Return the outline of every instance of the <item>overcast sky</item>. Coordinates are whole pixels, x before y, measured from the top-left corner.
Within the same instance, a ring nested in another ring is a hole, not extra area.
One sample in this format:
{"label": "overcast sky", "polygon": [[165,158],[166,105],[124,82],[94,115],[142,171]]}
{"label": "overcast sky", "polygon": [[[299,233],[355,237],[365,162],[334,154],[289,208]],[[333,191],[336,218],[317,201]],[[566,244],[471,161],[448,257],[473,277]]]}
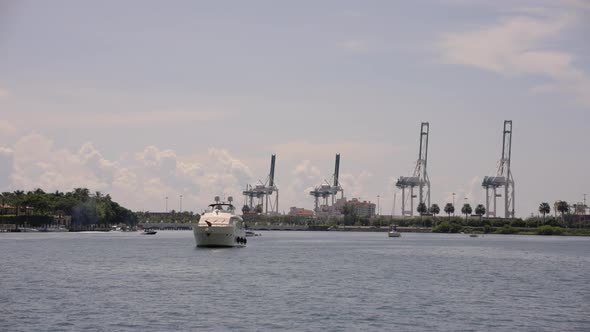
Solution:
{"label": "overcast sky", "polygon": [[420,122],[428,120],[431,129],[429,163],[433,203],[445,204],[457,192],[456,202],[484,203],[483,176],[494,174],[501,150],[503,120],[514,120],[512,172],[516,183],[516,214],[522,218],[536,212],[540,202],[561,199],[574,203],[590,192],[588,144],[590,140],[590,3],[586,1],[464,1],[460,0],[398,1],[14,1],[0,1],[0,191],[41,188],[48,191],[85,187],[113,195],[113,199],[134,210],[164,211],[166,195],[171,209],[179,209],[179,195],[184,195],[183,208],[199,212],[216,195],[234,195],[241,206],[243,187],[267,177],[271,152],[277,154],[276,182],[280,191],[280,211],[293,206],[312,208],[313,200],[307,191],[332,175],[335,153],[341,153],[341,180],[346,196],[376,201],[379,194],[382,214],[391,214],[396,177],[411,175],[417,157]]}

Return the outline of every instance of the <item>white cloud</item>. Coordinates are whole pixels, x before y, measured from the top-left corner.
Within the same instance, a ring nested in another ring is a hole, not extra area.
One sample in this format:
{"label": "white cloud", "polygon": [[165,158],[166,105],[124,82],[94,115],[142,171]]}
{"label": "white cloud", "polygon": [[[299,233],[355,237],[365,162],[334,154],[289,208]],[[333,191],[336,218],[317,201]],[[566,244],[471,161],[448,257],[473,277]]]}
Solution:
{"label": "white cloud", "polygon": [[164,197],[169,196],[169,209],[179,209],[179,197],[183,195],[183,209],[198,210],[210,203],[213,196],[218,195],[241,197],[241,191],[244,185],[251,181],[251,172],[243,162],[234,157],[226,150],[211,148],[205,156],[179,156],[172,150],[148,146],[142,151],[135,154],[135,158],[122,158],[118,160],[107,160],[93,144],[85,143],[76,151],[56,147],[52,140],[39,134],[30,134],[19,139],[13,148],[0,147],[0,188],[29,190],[41,188],[47,191],[59,190],[64,191],[79,187],[86,187],[93,191],[100,191],[110,194],[115,199],[131,209],[152,210],[165,210]]}
{"label": "white cloud", "polygon": [[[574,56],[564,51],[548,49],[549,39],[558,37],[560,33],[574,24],[577,18],[574,14],[567,13],[549,17],[529,16],[522,15],[506,18],[493,25],[470,31],[444,34],[439,45],[443,60],[449,63],[470,66],[509,76],[531,75],[550,79],[553,85],[565,91],[573,91],[581,104],[590,107],[590,77],[574,65]],[[534,92],[542,91],[537,88]]]}
{"label": "white cloud", "polygon": [[365,200],[373,200],[373,195],[369,193],[369,181],[373,176],[371,172],[364,170],[366,171],[362,171],[358,174],[345,173],[341,175],[339,181],[344,190],[344,193],[347,198],[359,198]]}
{"label": "white cloud", "polygon": [[102,180],[99,173],[95,172],[89,167],[85,163],[79,154],[71,152],[65,149],[56,148],[51,140],[39,134],[31,134],[21,138],[15,145],[13,151],[14,165],[14,171],[11,176],[12,184],[15,188],[24,189],[42,188],[51,191],[59,189],[62,190],[69,190],[75,187],[85,186],[94,190],[103,190],[108,188],[108,183]]}

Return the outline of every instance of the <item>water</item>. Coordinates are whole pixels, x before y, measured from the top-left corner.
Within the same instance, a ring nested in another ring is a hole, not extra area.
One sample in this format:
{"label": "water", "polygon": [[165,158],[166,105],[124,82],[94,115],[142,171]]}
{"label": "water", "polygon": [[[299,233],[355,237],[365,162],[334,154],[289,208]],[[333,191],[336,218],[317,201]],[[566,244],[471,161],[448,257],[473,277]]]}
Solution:
{"label": "water", "polygon": [[418,234],[403,234],[401,238],[389,238],[383,233],[291,232],[264,232],[262,237],[249,238],[248,248],[239,249],[197,249],[190,231],[160,231],[156,236],[143,236],[136,233],[83,234],[79,233],[0,233],[0,331],[203,331],[212,330],[382,331],[386,330],[417,331],[469,330],[474,331],[590,331],[590,238],[573,237],[493,236],[470,238],[466,235]]}

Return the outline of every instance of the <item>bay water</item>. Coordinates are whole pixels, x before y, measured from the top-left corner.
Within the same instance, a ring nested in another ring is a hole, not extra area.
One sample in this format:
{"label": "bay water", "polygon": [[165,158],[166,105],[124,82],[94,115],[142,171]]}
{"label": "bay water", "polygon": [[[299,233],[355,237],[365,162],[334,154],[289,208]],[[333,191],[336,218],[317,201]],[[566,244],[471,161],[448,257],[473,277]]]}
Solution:
{"label": "bay water", "polygon": [[261,237],[251,237],[246,248],[226,249],[197,248],[191,231],[160,231],[154,236],[141,235],[137,232],[81,233],[0,233],[0,331],[267,331],[271,330],[326,331],[590,331],[590,238],[494,235],[472,238],[462,234],[420,234],[404,233],[401,238],[388,238],[386,233],[306,232],[263,232]]}

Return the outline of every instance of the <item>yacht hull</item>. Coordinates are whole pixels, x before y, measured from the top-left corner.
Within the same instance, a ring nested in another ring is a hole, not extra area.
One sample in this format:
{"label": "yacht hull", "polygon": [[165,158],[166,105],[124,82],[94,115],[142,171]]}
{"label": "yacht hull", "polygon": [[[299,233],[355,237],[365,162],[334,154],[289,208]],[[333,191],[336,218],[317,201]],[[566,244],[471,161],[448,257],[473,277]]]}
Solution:
{"label": "yacht hull", "polygon": [[244,229],[238,229],[234,227],[212,227],[194,226],[193,231],[197,247],[244,247],[247,241]]}

